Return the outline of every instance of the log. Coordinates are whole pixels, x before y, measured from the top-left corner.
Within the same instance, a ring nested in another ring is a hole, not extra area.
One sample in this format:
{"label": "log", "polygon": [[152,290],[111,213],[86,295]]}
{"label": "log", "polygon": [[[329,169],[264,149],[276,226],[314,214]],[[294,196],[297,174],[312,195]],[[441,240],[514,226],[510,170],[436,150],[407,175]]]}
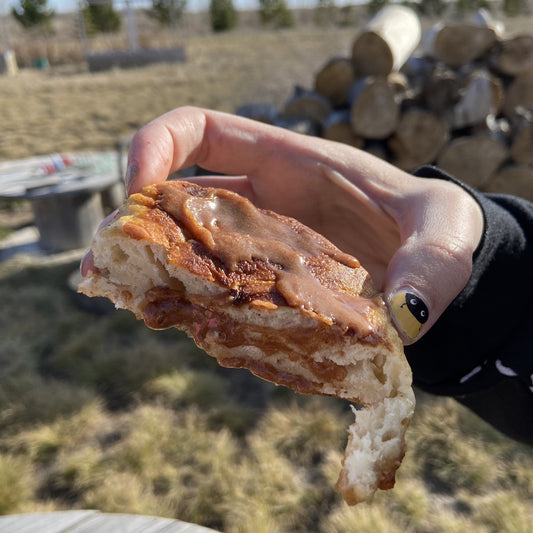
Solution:
{"label": "log", "polygon": [[533,202],[533,167],[529,166],[512,165],[502,168],[490,181],[484,189],[487,192],[509,194],[522,197]]}
{"label": "log", "polygon": [[380,10],[366,25],[354,41],[352,48],[352,60],[356,74],[361,77],[373,75],[386,76],[394,71],[398,71],[418,46],[421,35],[421,25],[418,17],[412,9],[398,5],[389,5]]}
{"label": "log", "polygon": [[422,86],[420,98],[423,105],[429,110],[437,114],[441,115],[457,104],[460,99],[459,93],[461,85],[460,79],[456,73],[450,69],[445,67],[441,64],[435,68],[433,72],[429,74],[424,85]]}
{"label": "log", "polygon": [[490,180],[508,156],[508,148],[500,141],[485,133],[480,133],[473,136],[460,137],[450,142],[442,151],[437,160],[437,165],[446,171],[475,188],[481,188]]}
{"label": "log", "polygon": [[315,77],[315,90],[329,100],[334,107],[340,107],[348,104],[349,99],[350,89],[355,80],[355,75],[353,65],[350,59],[345,57],[336,57],[329,60],[318,72]]}
{"label": "log", "polygon": [[419,109],[411,109],[403,113],[395,132],[389,140],[388,145],[394,156],[393,164],[406,171],[412,171],[422,165],[434,162],[441,150],[448,141],[449,137],[448,127],[445,120],[425,110]]}
{"label": "log", "polygon": [[526,73],[517,77],[512,81],[507,90],[504,97],[503,113],[509,118],[512,118],[518,108],[533,109],[533,70],[531,70]]}
{"label": "log", "polygon": [[409,90],[413,93],[418,95],[422,93],[428,81],[431,77],[436,68],[436,62],[432,59],[417,52],[410,56],[406,62],[399,71],[406,76],[409,84]]}
{"label": "log", "polygon": [[489,62],[491,66],[501,74],[514,77],[525,73],[533,68],[533,35],[525,34],[504,39],[498,43],[491,55]]}
{"label": "log", "polygon": [[423,48],[425,53],[451,67],[459,67],[467,64],[479,58],[489,50],[497,41],[497,34],[494,28],[472,23],[450,23],[444,24],[440,23],[434,26],[425,34]]}
{"label": "log", "polygon": [[489,115],[497,115],[502,106],[503,100],[503,88],[501,82],[491,75],[485,70],[475,72],[470,75],[466,84],[462,91],[460,100],[450,109],[446,115],[448,121],[452,129],[459,129],[473,126],[484,123]]}
{"label": "log", "polygon": [[363,148],[364,143],[364,139],[353,132],[350,122],[350,115],[349,111],[335,111],[328,118],[324,127],[322,137],[326,139],[350,145],[359,148]]}
{"label": "log", "polygon": [[235,114],[241,116],[269,124],[274,124],[278,118],[278,110],[273,104],[267,103],[249,103],[241,106],[236,109]]}
{"label": "log", "polygon": [[400,111],[400,107],[395,87],[385,78],[367,77],[356,82],[352,88],[350,112],[350,120],[354,134],[370,139],[383,139],[391,135],[397,127]]}
{"label": "log", "polygon": [[297,87],[292,97],[286,102],[285,106],[280,115],[281,119],[307,119],[313,121],[321,128],[324,126],[325,122],[332,111],[332,107],[329,101],[323,96],[315,91],[310,91]]}
{"label": "log", "polygon": [[531,113],[527,115],[523,116],[513,128],[513,137],[511,142],[510,153],[512,158],[516,163],[524,165],[529,165],[533,167],[533,118]]}

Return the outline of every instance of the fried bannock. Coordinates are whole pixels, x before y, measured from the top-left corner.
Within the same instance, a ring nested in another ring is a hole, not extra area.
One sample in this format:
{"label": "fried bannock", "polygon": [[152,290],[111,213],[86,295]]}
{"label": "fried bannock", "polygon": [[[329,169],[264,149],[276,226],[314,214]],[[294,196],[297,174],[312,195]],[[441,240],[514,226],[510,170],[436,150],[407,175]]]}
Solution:
{"label": "fried bannock", "polygon": [[244,367],[260,377],[302,393],[321,394],[344,399],[365,408],[353,409],[357,420],[350,426],[348,444],[336,488],[349,505],[370,500],[377,489],[390,489],[405,452],[405,434],[414,410],[411,370],[404,356],[402,343],[393,325],[381,294],[376,290],[368,273],[355,258],[342,252],[326,239],[294,219],[259,209],[246,199],[227,190],[202,187],[182,181],[171,181],[147,187],[127,200],[112,221],[98,231],[92,245],[93,265],[85,275],[78,289],[87,296],[106,296],[119,308],[129,309],[151,329],[176,327],[187,332],[201,348],[225,367]]}

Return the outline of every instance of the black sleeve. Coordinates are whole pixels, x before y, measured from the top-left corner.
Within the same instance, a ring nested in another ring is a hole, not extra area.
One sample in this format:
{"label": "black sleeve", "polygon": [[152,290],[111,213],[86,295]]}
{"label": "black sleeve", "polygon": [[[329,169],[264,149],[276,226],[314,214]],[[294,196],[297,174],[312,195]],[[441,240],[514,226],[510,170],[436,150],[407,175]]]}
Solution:
{"label": "black sleeve", "polygon": [[419,341],[405,350],[412,369],[415,386],[431,393],[454,397],[497,428],[516,439],[533,445],[533,205],[523,199],[505,195],[483,194],[468,187],[434,167],[425,167],[414,173],[420,177],[437,178],[455,182],[469,192],[479,203],[486,218],[483,238],[474,256],[473,269],[469,282],[429,332]]}

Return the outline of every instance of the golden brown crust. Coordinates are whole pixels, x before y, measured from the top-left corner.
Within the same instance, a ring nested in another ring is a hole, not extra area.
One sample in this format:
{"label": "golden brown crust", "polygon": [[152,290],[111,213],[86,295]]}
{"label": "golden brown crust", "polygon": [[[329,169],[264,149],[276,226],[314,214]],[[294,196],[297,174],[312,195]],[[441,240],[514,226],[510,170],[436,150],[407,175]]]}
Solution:
{"label": "golden brown crust", "polygon": [[[244,198],[225,190],[204,188],[182,181],[150,186],[130,197],[113,221],[98,232],[93,247],[95,266],[79,288],[88,295],[108,296],[118,306],[130,309],[152,329],[176,327],[184,330],[222,366],[248,369],[260,377],[305,393],[330,395],[368,406],[375,415],[357,414],[358,425],[351,425],[349,443],[337,487],[349,504],[370,500],[376,488],[392,488],[397,469],[405,452],[403,436],[414,407],[410,370],[403,354],[402,344],[393,326],[384,302],[367,272],[356,259],[343,253],[323,237],[293,219],[256,208]],[[367,442],[372,442],[363,464],[369,464],[370,472],[359,472],[357,449]],[[379,419],[388,417],[387,422],[380,425]]]}

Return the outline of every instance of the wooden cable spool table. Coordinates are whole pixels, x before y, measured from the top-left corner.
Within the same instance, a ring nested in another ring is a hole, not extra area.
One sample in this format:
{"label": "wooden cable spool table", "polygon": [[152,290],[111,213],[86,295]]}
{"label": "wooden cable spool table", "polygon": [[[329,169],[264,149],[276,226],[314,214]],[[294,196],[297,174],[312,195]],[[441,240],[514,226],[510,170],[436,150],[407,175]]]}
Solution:
{"label": "wooden cable spool table", "polygon": [[41,248],[49,252],[58,252],[87,247],[106,212],[120,203],[124,196],[124,190],[121,180],[119,159],[116,152],[89,152],[63,155],[44,156],[0,163],[0,198],[10,200],[27,200],[31,203],[35,224],[39,231]]}

